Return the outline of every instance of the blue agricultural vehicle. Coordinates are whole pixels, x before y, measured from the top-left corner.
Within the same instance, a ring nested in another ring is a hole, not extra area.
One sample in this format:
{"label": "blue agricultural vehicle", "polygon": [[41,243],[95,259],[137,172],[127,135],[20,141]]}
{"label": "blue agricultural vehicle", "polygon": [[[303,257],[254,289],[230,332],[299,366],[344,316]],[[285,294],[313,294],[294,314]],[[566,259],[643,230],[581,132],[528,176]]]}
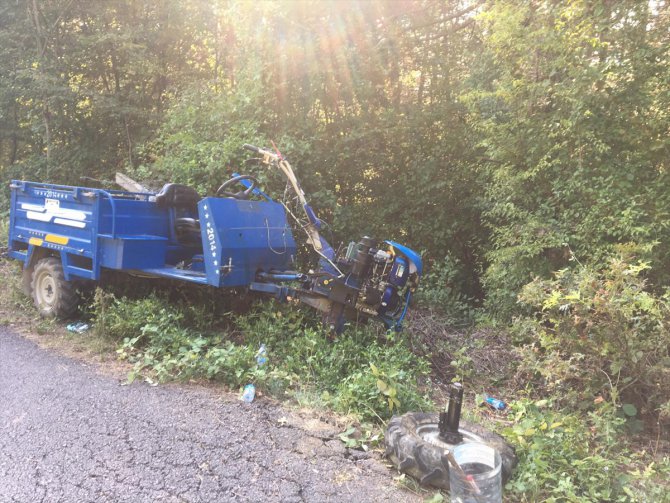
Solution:
{"label": "blue agricultural vehicle", "polygon": [[[298,211],[291,211],[287,203],[275,201],[259,189],[256,179],[251,176],[236,176],[221,185],[215,196],[203,197],[191,187],[170,182],[158,192],[129,192],[12,180],[9,237],[9,256],[23,263],[23,285],[43,317],[69,317],[75,312],[78,301],[75,284],[82,281],[98,282],[104,269],[159,278],[166,278],[225,289],[246,289],[285,301],[300,301],[321,311],[325,323],[336,332],[340,332],[347,320],[358,321],[377,318],[389,328],[399,330],[422,272],[422,263],[419,254],[398,243],[365,237],[336,252],[320,234],[321,222],[310,207],[289,163],[278,151],[246,145],[266,166],[284,173]],[[296,271],[296,242],[287,215],[295,219],[296,229],[306,234],[307,242],[319,256],[318,267],[305,273]]]}

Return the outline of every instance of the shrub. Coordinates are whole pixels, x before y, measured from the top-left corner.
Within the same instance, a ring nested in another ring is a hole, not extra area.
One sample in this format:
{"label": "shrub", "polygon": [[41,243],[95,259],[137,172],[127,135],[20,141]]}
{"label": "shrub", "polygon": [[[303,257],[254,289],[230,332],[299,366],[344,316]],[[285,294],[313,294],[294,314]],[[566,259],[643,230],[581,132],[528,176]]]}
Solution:
{"label": "shrub", "polygon": [[446,317],[452,325],[471,325],[476,313],[474,306],[475,300],[462,293],[464,284],[463,276],[463,267],[455,260],[447,256],[443,260],[434,262],[422,278],[421,287],[417,293],[417,300],[420,304],[435,310]]}
{"label": "shrub", "polygon": [[669,297],[651,294],[647,289],[643,273],[650,266],[643,262],[633,262],[622,256],[611,259],[608,269],[597,271],[584,266],[559,271],[552,280],[535,280],[524,288],[519,300],[535,308],[537,317],[529,327],[528,320],[523,325],[531,343],[524,348],[525,368],[543,379],[550,393],[564,396],[567,403],[588,407],[594,400],[609,399],[616,404],[624,404],[622,411],[627,415],[636,416],[636,406],[641,406],[644,412],[667,411],[669,407],[667,390],[670,386],[670,374],[666,371],[670,360],[668,347],[670,314]]}
{"label": "shrub", "polygon": [[260,307],[253,315],[240,317],[237,322],[246,340],[258,345],[263,342],[267,345],[270,361],[279,368],[293,375],[295,382],[292,390],[303,392],[311,390],[337,411],[356,414],[363,419],[380,420],[390,418],[393,413],[431,408],[431,403],[420,390],[420,380],[430,373],[428,361],[413,354],[402,336],[394,340],[382,339],[373,327],[352,327],[331,341],[317,323],[313,314],[294,309],[288,310],[278,310],[276,305],[267,304]]}
{"label": "shrub", "polygon": [[504,431],[505,436],[515,446],[519,461],[514,477],[506,486],[507,491],[514,501],[618,502],[651,501],[667,501],[667,488],[662,482],[670,469],[668,458],[656,463],[645,464],[641,462],[642,454],[630,454],[629,447],[621,440],[623,419],[619,417],[610,403],[602,402],[597,409],[587,414],[559,411],[550,400],[535,401],[524,399],[513,403],[511,410],[515,423]]}
{"label": "shrub", "polygon": [[92,309],[95,317],[95,327],[97,334],[111,339],[120,341],[126,338],[135,338],[138,346],[147,344],[152,334],[161,333],[181,323],[184,317],[182,313],[171,308],[165,300],[156,294],[152,294],[144,298],[136,300],[131,300],[125,297],[118,298],[113,294],[98,288],[95,293]]}

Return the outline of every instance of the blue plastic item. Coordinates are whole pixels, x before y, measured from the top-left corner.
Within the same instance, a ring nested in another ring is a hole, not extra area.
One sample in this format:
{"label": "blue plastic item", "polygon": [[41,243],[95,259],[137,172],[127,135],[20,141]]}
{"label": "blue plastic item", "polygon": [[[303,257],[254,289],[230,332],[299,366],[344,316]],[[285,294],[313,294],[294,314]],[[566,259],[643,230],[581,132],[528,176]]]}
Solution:
{"label": "blue plastic item", "polygon": [[505,402],[499,399],[485,395],[484,398],[485,403],[492,408],[500,411],[505,410],[507,406]]}
{"label": "blue plastic item", "polygon": [[89,324],[82,322],[79,322],[75,323],[67,324],[66,329],[70,332],[81,334],[84,333],[89,330],[90,326]]}
{"label": "blue plastic item", "polygon": [[243,388],[243,393],[241,398],[243,402],[250,403],[254,401],[255,395],[256,390],[254,384],[248,384]]}
{"label": "blue plastic item", "polygon": [[257,366],[260,367],[264,366],[267,362],[267,351],[266,346],[265,344],[261,344],[259,350],[256,355]]}
{"label": "blue plastic item", "polygon": [[401,254],[405,256],[409,261],[411,265],[410,268],[410,273],[416,272],[420,277],[423,272],[422,261],[421,256],[416,252],[405,246],[400,244],[393,241],[388,240],[384,242],[389,244]]}
{"label": "blue plastic item", "polygon": [[389,278],[389,282],[396,287],[401,288],[405,285],[409,276],[409,271],[408,264],[406,259],[402,257],[396,257],[391,270]]}

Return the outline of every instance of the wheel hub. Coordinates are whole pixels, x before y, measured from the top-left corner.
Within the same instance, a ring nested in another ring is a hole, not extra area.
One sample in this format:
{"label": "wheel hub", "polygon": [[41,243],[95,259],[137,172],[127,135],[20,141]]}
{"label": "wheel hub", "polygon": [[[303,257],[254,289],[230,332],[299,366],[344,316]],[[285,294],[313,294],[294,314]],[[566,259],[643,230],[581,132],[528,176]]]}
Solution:
{"label": "wheel hub", "polygon": [[54,279],[51,275],[47,274],[43,274],[39,279],[36,290],[36,293],[41,304],[45,305],[47,307],[51,307],[55,300],[55,283]]}
{"label": "wheel hub", "polygon": [[477,442],[483,442],[483,439],[479,436],[469,431],[463,429],[459,429],[459,432],[462,437],[462,441],[455,444],[447,441],[441,436],[440,430],[438,424],[425,424],[417,427],[417,434],[425,441],[435,446],[446,450],[450,450],[460,443]]}

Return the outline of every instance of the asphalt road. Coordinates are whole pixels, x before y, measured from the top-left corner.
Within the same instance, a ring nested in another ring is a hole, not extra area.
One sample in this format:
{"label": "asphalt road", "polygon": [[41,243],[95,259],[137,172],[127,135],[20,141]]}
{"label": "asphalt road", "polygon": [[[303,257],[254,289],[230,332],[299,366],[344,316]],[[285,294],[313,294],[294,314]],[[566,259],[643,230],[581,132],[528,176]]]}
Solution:
{"label": "asphalt road", "polygon": [[128,387],[92,366],[43,350],[33,342],[0,327],[0,502],[123,502],[318,501],[394,501],[416,501],[421,499],[392,482],[393,473],[374,457],[346,451],[331,426],[319,421],[306,421],[262,398],[249,405],[204,388],[171,386],[153,387],[139,382]]}

